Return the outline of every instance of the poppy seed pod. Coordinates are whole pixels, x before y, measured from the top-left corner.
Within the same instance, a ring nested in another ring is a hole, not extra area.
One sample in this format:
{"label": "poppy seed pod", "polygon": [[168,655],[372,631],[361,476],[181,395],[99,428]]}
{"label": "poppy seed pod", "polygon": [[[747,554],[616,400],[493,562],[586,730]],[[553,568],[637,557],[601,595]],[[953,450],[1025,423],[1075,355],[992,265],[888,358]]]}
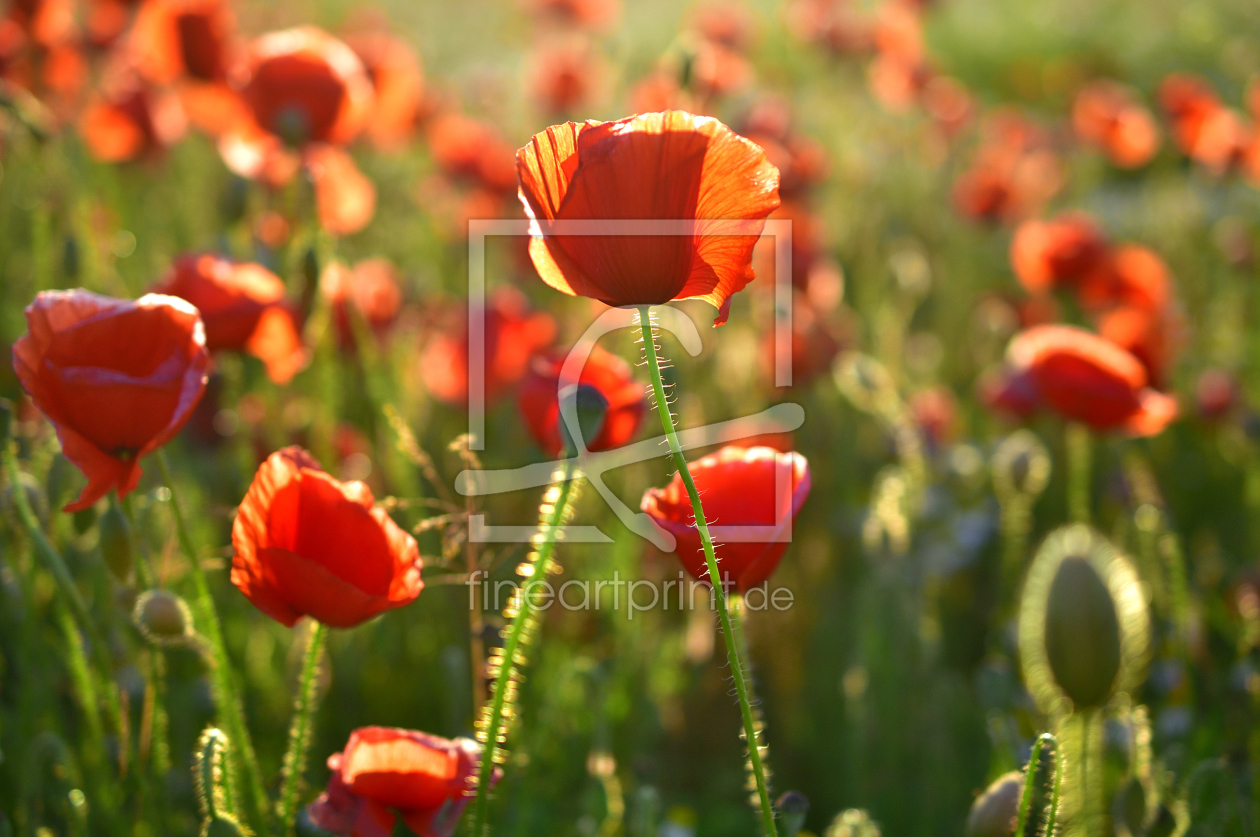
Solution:
{"label": "poppy seed pod", "polygon": [[1010,837],[1015,831],[1019,804],[1024,784],[1024,775],[1019,771],[1012,771],[998,778],[974,801],[966,822],[965,837]]}
{"label": "poppy seed pod", "polygon": [[98,522],[99,547],[103,561],[117,579],[124,582],[130,577],[134,564],[134,540],[131,524],[119,507],[112,504],[100,518]]}
{"label": "poppy seed pod", "polygon": [[166,590],[156,589],[147,591],[138,597],[133,612],[133,620],[146,639],[156,644],[171,644],[187,639],[193,633],[191,612],[187,604],[178,596]]}
{"label": "poppy seed pod", "polygon": [[571,438],[570,427],[564,419],[564,413],[569,404],[573,405],[578,425],[577,429],[582,440],[593,440],[598,436],[603,426],[609,404],[607,400],[598,388],[589,384],[579,383],[565,388],[558,394],[560,411],[559,422],[559,431],[565,451],[571,455],[579,450],[578,440]]}
{"label": "poppy seed pod", "polygon": [[1104,538],[1089,527],[1078,524],[1058,529],[1047,537],[1035,556],[1024,591],[1019,620],[1019,640],[1026,684],[1044,712],[1063,711],[1063,701],[1070,701],[1070,711],[1104,707],[1118,693],[1129,691],[1138,683],[1147,662],[1149,619],[1140,583],[1131,563]]}

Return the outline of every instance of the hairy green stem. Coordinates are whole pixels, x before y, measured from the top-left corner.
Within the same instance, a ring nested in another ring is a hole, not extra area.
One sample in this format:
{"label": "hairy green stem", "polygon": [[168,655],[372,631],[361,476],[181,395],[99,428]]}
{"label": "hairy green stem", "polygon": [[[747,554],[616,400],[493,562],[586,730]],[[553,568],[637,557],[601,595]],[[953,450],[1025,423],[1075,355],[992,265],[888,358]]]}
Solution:
{"label": "hairy green stem", "polygon": [[317,707],[317,692],[319,663],[327,637],[327,628],[323,623],[315,622],[309,638],[302,667],[289,734],[288,746],[284,759],[284,775],[278,809],[278,816],[281,833],[287,836],[294,833],[298,799],[306,764],[306,756],[314,714]]}
{"label": "hairy green stem", "polygon": [[545,579],[551,569],[555,545],[555,534],[563,523],[575,480],[575,461],[567,459],[557,487],[558,492],[550,514],[541,528],[533,574],[517,590],[518,604],[507,633],[498,664],[490,699],[481,716],[479,735],[484,744],[478,771],[470,833],[475,837],[486,837],[489,833],[488,810],[490,788],[500,747],[506,736],[506,713],[510,713],[509,690],[515,688],[515,674],[518,664],[518,654],[522,651],[534,614],[534,603],[529,584],[533,579]]}
{"label": "hairy green stem", "polygon": [[741,713],[749,755],[749,767],[755,780],[763,828],[768,837],[777,837],[774,812],[766,779],[758,726],[753,712],[752,685],[746,673],[725,591],[722,586],[716,555],[699,494],[691,475],[675,430],[661,374],[660,364],[650,319],[650,306],[639,306],[639,317],[646,357],[657,407],[669,447],[688,494],[705,555],[708,574],[727,652],[728,661]]}
{"label": "hairy green stem", "polygon": [[268,803],[241,703],[237,696],[220,624],[209,586],[179,504],[175,485],[165,453],[159,449],[155,458],[164,483],[170,492],[170,507],[179,544],[189,562],[197,599],[200,623],[209,641],[213,665],[213,680],[216,703],[233,746],[227,750],[228,764],[224,776],[230,802],[234,801],[234,776],[241,773],[248,790],[247,795],[251,816],[247,818],[259,828],[263,837],[270,834],[267,812]]}
{"label": "hairy green stem", "polygon": [[[1025,837],[1038,777],[1042,752],[1047,744],[1053,747],[1057,747],[1057,740],[1051,733],[1045,733],[1038,737],[1032,748],[1025,774],[1024,786],[1022,790],[1018,811],[1017,825],[1013,837]],[[1057,760],[1052,764],[1057,764],[1058,751],[1052,751],[1053,757]],[[1050,837],[1052,833],[1048,831],[1046,837]],[[1051,767],[1057,772],[1058,767]]]}
{"label": "hairy green stem", "polygon": [[1087,426],[1077,422],[1070,422],[1065,425],[1065,453],[1067,461],[1068,499],[1068,515],[1071,522],[1090,523],[1090,501],[1092,474],[1092,441],[1091,432]]}

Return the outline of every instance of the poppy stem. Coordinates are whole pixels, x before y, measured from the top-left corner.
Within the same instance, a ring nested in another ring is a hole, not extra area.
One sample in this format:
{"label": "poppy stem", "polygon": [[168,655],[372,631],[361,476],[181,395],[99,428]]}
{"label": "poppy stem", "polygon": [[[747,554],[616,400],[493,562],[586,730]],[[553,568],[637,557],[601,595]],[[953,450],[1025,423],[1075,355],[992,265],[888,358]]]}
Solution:
{"label": "poppy stem", "polygon": [[690,472],[675,430],[663,383],[657,349],[650,319],[650,306],[639,306],[639,315],[644,347],[658,411],[671,453],[687,491],[704,551],[708,573],[743,722],[743,732],[748,748],[748,765],[754,778],[764,831],[768,837],[777,837],[774,812],[767,783],[759,725],[754,714],[752,685],[744,665],[739,641],[723,587],[713,544],[698,492]]}
{"label": "poppy stem", "polygon": [[542,522],[532,541],[536,549],[529,559],[531,570],[514,592],[512,600],[504,614],[511,617],[503,647],[491,652],[487,666],[487,675],[495,679],[490,699],[477,722],[477,738],[483,745],[477,778],[470,833],[474,837],[489,837],[488,811],[489,795],[496,763],[502,760],[502,746],[506,741],[508,726],[513,717],[513,705],[519,684],[516,672],[525,662],[524,654],[538,623],[532,586],[546,579],[552,568],[555,545],[559,529],[563,525],[576,492],[576,459],[568,458],[555,476],[556,482],[546,491],[540,510]]}
{"label": "poppy stem", "polygon": [[[95,663],[105,681],[104,697],[112,728],[121,736],[127,732],[114,675],[114,668],[106,643],[95,624],[62,557],[44,533],[30,505],[21,477],[13,447],[10,443],[4,447],[4,464],[9,476],[12,497],[21,523],[42,561],[53,577],[80,630],[86,637]],[[128,748],[124,752],[131,750],[128,736]]]}
{"label": "poppy stem", "polygon": [[306,755],[309,743],[313,717],[318,703],[317,687],[318,683],[319,663],[327,638],[327,628],[323,623],[315,621],[309,637],[302,667],[289,735],[288,747],[284,759],[283,780],[278,809],[278,818],[282,833],[288,837],[294,833],[298,800],[306,765]]}
{"label": "poppy stem", "polygon": [[249,819],[260,828],[263,837],[270,835],[270,824],[267,817],[268,803],[242,706],[238,697],[213,597],[179,504],[175,485],[164,449],[159,449],[154,456],[163,481],[170,493],[170,507],[178,541],[189,563],[196,593],[200,622],[209,641],[213,667],[213,688],[215,700],[229,739],[235,745],[227,750],[228,766],[225,777],[229,797],[233,797],[234,776],[241,773],[248,788],[247,796],[251,815]]}
{"label": "poppy stem", "polygon": [[1090,490],[1092,478],[1092,441],[1090,429],[1082,423],[1070,422],[1065,425],[1064,437],[1067,466],[1068,492],[1068,508],[1069,518],[1072,522],[1090,523]]}

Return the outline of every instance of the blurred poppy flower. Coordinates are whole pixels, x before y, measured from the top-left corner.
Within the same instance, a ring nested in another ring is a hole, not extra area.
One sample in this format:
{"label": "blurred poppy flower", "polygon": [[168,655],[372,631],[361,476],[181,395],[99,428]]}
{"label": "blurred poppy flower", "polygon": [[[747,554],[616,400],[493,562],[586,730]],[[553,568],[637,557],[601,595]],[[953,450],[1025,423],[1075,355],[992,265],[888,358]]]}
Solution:
{"label": "blurred poppy flower", "polygon": [[187,119],[178,98],[145,82],[140,76],[129,70],[107,74],[80,117],[79,130],[89,153],[97,159],[107,162],[123,162],[158,153],[181,138],[187,129]]}
{"label": "blurred poppy flower", "polygon": [[[646,389],[634,375],[629,365],[620,358],[596,346],[590,355],[578,378],[578,383],[596,388],[608,404],[599,433],[592,439],[584,440],[588,451],[598,451],[618,448],[630,442],[637,432],[646,410]],[[547,353],[534,356],[521,383],[518,398],[518,407],[527,430],[543,451],[552,456],[559,456],[565,451],[560,430],[559,401],[560,374],[566,355],[562,353]]]}
{"label": "blurred poppy flower", "polygon": [[[800,201],[785,201],[768,216],[770,220],[789,221],[792,225],[791,230],[790,253],[791,281],[796,289],[806,290],[813,266],[823,257],[825,228],[822,219]],[[773,287],[776,280],[777,236],[763,235],[753,249],[752,266],[754,271],[768,287]]]}
{"label": "blurred poppy flower", "polygon": [[621,0],[523,0],[526,7],[538,17],[553,20],[565,25],[597,31],[606,29],[616,22],[621,12]]}
{"label": "blurred poppy flower", "polygon": [[420,60],[414,49],[405,41],[385,31],[371,31],[347,35],[346,41],[362,62],[375,91],[375,101],[365,129],[368,138],[380,149],[392,151],[401,149],[415,134],[417,122],[424,108],[425,86]]}
{"label": "blurred poppy flower", "polygon": [[1238,401],[1238,389],[1234,377],[1226,371],[1213,368],[1201,373],[1196,383],[1195,392],[1196,405],[1201,416],[1209,420],[1219,419],[1231,411]]}
{"label": "blurred poppy flower", "polygon": [[931,77],[931,73],[924,64],[908,61],[893,53],[880,53],[873,58],[867,69],[867,80],[872,96],[887,109],[895,113],[904,113],[917,104]]}
{"label": "blurred poppy flower", "polygon": [[264,613],[291,628],[304,615],[335,628],[353,627],[383,612],[409,604],[422,592],[421,561],[416,541],[375,504],[371,490],[362,481],[340,482],[325,472],[311,455],[301,448],[291,447],[273,453],[260,467],[238,511],[233,527],[232,583]]}
{"label": "blurred poppy flower", "polygon": [[953,196],[955,204],[964,215],[980,220],[1011,222],[1034,215],[1061,188],[1063,180],[1062,164],[1043,131],[1016,111],[1000,110],[988,118],[983,127],[982,143],[973,157],[970,168],[959,175],[954,185]]}
{"label": "blurred poppy flower", "polygon": [[8,3],[3,17],[13,23],[36,44],[45,47],[66,43],[74,38],[77,33],[75,18],[75,5],[73,0],[13,0]]}
{"label": "blurred poppy flower", "polygon": [[[340,837],[390,837],[395,831],[398,817],[413,832],[421,837],[451,837],[465,806],[474,795],[469,788],[469,779],[478,771],[482,746],[467,738],[450,740],[418,731],[380,727],[363,727],[352,732],[344,750],[328,758],[331,775],[326,791],[306,809],[315,826]],[[492,780],[497,782],[502,772],[496,768]]]}
{"label": "blurred poppy flower", "polygon": [[1077,286],[1092,274],[1103,269],[1107,256],[1107,240],[1094,220],[1088,214],[1077,212],[1066,212],[1049,221],[1029,220],[1020,224],[1013,237],[1010,250],[1010,258],[1014,271],[1022,286],[1031,294],[1043,294],[1065,286]]}
{"label": "blurred poppy flower", "polygon": [[[830,371],[834,360],[844,346],[849,342],[841,331],[833,326],[814,306],[804,291],[794,290],[791,329],[791,369],[793,386],[807,386]],[[762,350],[759,354],[763,375],[772,382],[775,377],[776,343],[775,329],[765,329],[762,339]]]}
{"label": "blurred poppy flower", "polygon": [[1152,159],[1161,144],[1159,130],[1150,111],[1139,103],[1137,95],[1131,88],[1114,81],[1103,79],[1089,83],[1078,92],[1073,104],[1072,121],[1076,135],[1080,140],[1102,149],[1115,165],[1125,168],[1141,167]]}
{"label": "blurred poppy flower", "polygon": [[740,133],[763,148],[769,161],[780,171],[780,197],[785,201],[799,196],[826,178],[829,167],[827,153],[820,143],[795,132],[792,127],[792,116],[788,103],[779,96],[765,96],[758,100],[749,111],[742,124]]}
{"label": "blurred poppy flower", "polygon": [[706,40],[739,52],[745,52],[752,44],[755,27],[755,23],[749,10],[743,5],[725,0],[715,0],[692,9],[690,13],[692,29]]}
{"label": "blurred poppy flower", "polygon": [[924,86],[921,97],[923,107],[941,130],[948,136],[953,136],[972,120],[975,110],[975,104],[969,91],[956,79],[945,76],[933,76]]}
{"label": "blurred poppy flower", "polygon": [[945,387],[937,386],[920,390],[911,396],[908,406],[913,420],[930,444],[936,449],[942,449],[956,437],[959,424],[957,401],[952,392]]}
{"label": "blurred poppy flower", "polygon": [[[703,501],[703,509],[710,524],[725,527],[763,527],[770,530],[761,541],[742,540],[737,530],[717,539],[722,542],[716,554],[724,588],[744,592],[765,582],[777,566],[790,539],[791,523],[810,492],[811,482],[807,461],[798,453],[781,453],[770,448],[727,446],[687,465]],[[667,487],[647,489],[640,508],[676,539],[675,552],[686,571],[699,581],[709,583],[707,566],[693,512],[682,478],[677,473]],[[749,532],[749,537],[764,537]]]}
{"label": "blurred poppy flower", "polygon": [[644,113],[674,110],[687,110],[694,107],[691,97],[682,88],[675,73],[665,69],[658,69],[639,80],[631,89],[628,95],[628,104],[631,111],[637,113]]}
{"label": "blurred poppy flower", "polygon": [[88,0],[85,29],[89,42],[96,47],[109,48],[122,35],[131,21],[135,9],[139,4],[139,0]]}
{"label": "blurred poppy flower", "polygon": [[[504,288],[492,294],[484,314],[485,398],[494,401],[526,373],[532,355],[550,345],[556,337],[556,323],[549,314],[530,311],[524,296],[517,291]],[[454,406],[466,406],[469,394],[468,315],[466,304],[450,314],[448,321],[426,344],[420,359],[422,377],[429,392],[438,399]]]}
{"label": "blurred poppy flower", "polygon": [[1173,122],[1172,133],[1179,149],[1217,175],[1221,175],[1245,156],[1250,136],[1240,116],[1223,105],[1209,82],[1197,76],[1175,73],[1169,75],[1160,83],[1159,94],[1160,104]]}
{"label": "blurred poppy flower", "polygon": [[1097,431],[1120,430],[1136,436],[1158,435],[1177,414],[1176,400],[1151,388],[1147,370],[1134,355],[1107,339],[1073,326],[1045,325],[1024,331],[1013,339],[1008,350],[1008,361],[1016,373],[1026,371],[1035,384],[1040,401],[1067,418],[1085,423]]}
{"label": "blurred poppy flower", "polygon": [[398,316],[403,300],[398,269],[386,258],[372,258],[358,262],[352,269],[341,262],[331,262],[321,275],[320,292],[333,308],[334,323],[337,330],[339,344],[344,348],[352,347],[356,343],[350,309],[352,305],[356,314],[371,330],[379,335],[385,332]]}
{"label": "blurred poppy flower", "polygon": [[1165,383],[1177,349],[1180,343],[1181,325],[1179,317],[1171,306],[1158,309],[1128,306],[1124,306],[1108,310],[1098,321],[1098,331],[1102,337],[1126,350],[1140,362],[1146,371],[1150,385],[1161,388]]}
{"label": "blurred poppy flower", "polygon": [[1172,302],[1173,284],[1169,269],[1162,259],[1150,249],[1139,245],[1123,245],[1111,249],[1102,268],[1088,273],[1078,285],[1078,295],[1082,307],[1096,310],[1119,305],[1154,311],[1164,310]]}
{"label": "blurred poppy flower", "polygon": [[[544,283],[564,293],[591,297],[613,306],[660,304],[676,299],[701,298],[719,308],[715,326],[727,320],[731,296],[753,279],[750,257],[766,216],[778,206],[778,173],[758,146],[738,136],[716,120],[674,111],[634,116],[615,122],[568,123],[546,129],[517,153],[521,199],[533,224],[530,255]],[[611,235],[552,235],[552,222],[586,219],[607,221],[649,219],[698,221],[691,236],[618,236],[615,222],[610,224]]]}
{"label": "blurred poppy flower", "polygon": [[1040,398],[1036,383],[1027,370],[1015,370],[1004,368],[986,372],[978,379],[976,387],[977,396],[982,404],[990,411],[1005,418],[1016,421],[1022,421],[1034,415],[1041,406]]}
{"label": "blurred poppy flower", "polygon": [[524,73],[526,92],[549,115],[564,115],[588,104],[600,85],[604,72],[603,64],[589,42],[582,39],[566,39],[541,43],[530,56]]}
{"label": "blurred poppy flower", "polygon": [[690,61],[690,73],[693,90],[702,98],[728,95],[745,88],[752,82],[755,72],[752,64],[744,54],[724,44],[701,38],[694,46]]}
{"label": "blurred poppy flower", "polygon": [[64,507],[68,513],[88,508],[113,488],[123,497],[135,488],[142,473],[138,461],[173,438],[188,419],[205,389],[209,360],[202,321],[195,307],[180,299],[151,294],[136,300],[112,299],[81,290],[40,292],[25,312],[29,331],[12,346],[14,368],[24,390],[55,426],[65,456],[89,479],[78,499]]}
{"label": "blurred poppy flower", "polygon": [[921,12],[915,5],[901,0],[888,0],[878,8],[873,34],[875,46],[879,53],[896,59],[908,64],[920,64],[926,56]]}
{"label": "blurred poppy flower", "polygon": [[316,145],[307,150],[304,160],[314,186],[317,212],[321,227],[335,235],[349,235],[363,229],[373,217],[376,204],[376,192],[374,184],[359,170],[352,157],[341,148],[330,145]]}
{"label": "blurred poppy flower", "polygon": [[871,49],[873,42],[873,22],[869,15],[863,13],[848,0],[791,0],[786,7],[787,27],[794,36],[806,42],[818,43],[838,55],[863,53]]}
{"label": "blurred poppy flower", "polygon": [[205,325],[206,346],[209,351],[243,351],[261,359],[272,381],[284,385],[307,364],[308,354],[302,342],[296,310],[285,300],[285,285],[279,277],[256,263],[239,263],[215,254],[188,254],[178,258],[153,291],[187,300],[198,309]]}
{"label": "blurred poppy flower", "polygon": [[470,180],[475,184],[494,192],[510,192],[516,185],[515,158],[511,147],[502,137],[497,128],[490,123],[472,119],[457,113],[446,113],[434,118],[426,129],[430,152],[438,166],[449,176]]}

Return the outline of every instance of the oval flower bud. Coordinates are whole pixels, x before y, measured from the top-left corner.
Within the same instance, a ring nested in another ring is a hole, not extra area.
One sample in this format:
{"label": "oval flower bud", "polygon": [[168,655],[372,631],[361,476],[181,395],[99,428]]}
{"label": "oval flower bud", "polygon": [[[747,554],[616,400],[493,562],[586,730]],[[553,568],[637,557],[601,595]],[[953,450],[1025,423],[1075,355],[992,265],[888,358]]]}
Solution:
{"label": "oval flower bud", "polygon": [[133,620],[147,640],[159,644],[169,644],[183,640],[193,635],[191,611],[186,603],[178,595],[166,590],[156,589],[144,592],[137,600],[133,612]]}
{"label": "oval flower bud", "polygon": [[134,551],[132,526],[119,507],[112,504],[99,519],[98,525],[99,546],[102,560],[119,581],[126,581],[131,574],[134,564]]}
{"label": "oval flower bud", "polygon": [[1024,785],[1024,775],[1018,771],[1012,771],[998,778],[975,800],[968,816],[965,828],[965,837],[1010,837],[1015,831],[1018,808]]}
{"label": "oval flower bud", "polygon": [[1041,545],[1029,571],[1019,616],[1019,643],[1026,684],[1044,712],[1078,711],[1105,706],[1117,693],[1128,691],[1138,683],[1147,662],[1149,619],[1140,583],[1131,563],[1097,532],[1079,523],[1052,532]]}

